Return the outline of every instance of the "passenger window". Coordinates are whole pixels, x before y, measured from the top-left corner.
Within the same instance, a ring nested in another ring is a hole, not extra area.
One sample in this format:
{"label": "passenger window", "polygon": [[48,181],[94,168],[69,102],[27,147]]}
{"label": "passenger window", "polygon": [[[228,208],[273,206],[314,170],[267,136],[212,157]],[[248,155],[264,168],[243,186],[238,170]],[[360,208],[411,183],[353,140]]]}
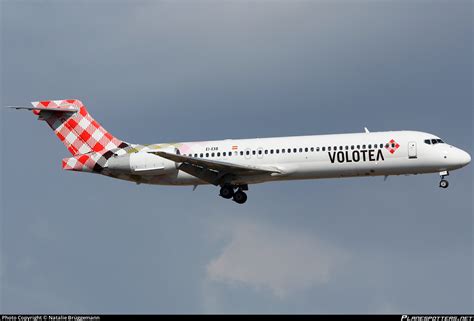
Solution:
{"label": "passenger window", "polygon": [[276,149],[275,153],[276,152],[278,155],[279,153],[279,149]]}
{"label": "passenger window", "polygon": [[369,143],[368,148],[371,149],[372,147],[371,143],[370,145]]}
{"label": "passenger window", "polygon": [[343,146],[339,146],[339,150],[343,150]]}
{"label": "passenger window", "polygon": [[284,153],[285,153],[285,149],[282,149],[281,152]]}
{"label": "passenger window", "polygon": [[346,145],[345,148],[347,151],[349,148],[349,146]]}
{"label": "passenger window", "polygon": [[294,153],[297,153],[297,149],[295,147],[293,150]]}
{"label": "passenger window", "polygon": [[218,152],[217,155],[217,157],[220,157],[220,152]]}
{"label": "passenger window", "polygon": [[262,154],[262,150],[258,150],[258,154],[261,155]]}
{"label": "passenger window", "polygon": [[250,155],[250,151],[247,150],[246,153],[246,155]]}
{"label": "passenger window", "polygon": [[243,156],[243,151],[240,151],[240,155]]}
{"label": "passenger window", "polygon": [[351,150],[354,150],[355,146],[353,145],[351,145]]}
{"label": "passenger window", "polygon": [[308,148],[305,148],[305,152],[308,152]]}
{"label": "passenger window", "polygon": [[200,155],[201,159],[203,157],[203,153],[201,153]]}
{"label": "passenger window", "polygon": [[322,151],[325,151],[326,147],[322,147]]}
{"label": "passenger window", "polygon": [[270,154],[273,154],[274,152],[274,150],[272,148],[270,151]]}
{"label": "passenger window", "polygon": [[329,151],[331,151],[331,147],[329,145],[328,150]]}
{"label": "passenger window", "polygon": [[314,147],[311,147],[310,150],[312,152],[314,152]]}
{"label": "passenger window", "polygon": [[362,149],[366,149],[366,145],[364,145],[366,144],[362,145]]}
{"label": "passenger window", "polygon": [[380,144],[379,147],[382,148],[383,148],[383,144]]}
{"label": "passenger window", "polygon": [[212,152],[211,157],[214,157],[215,155],[215,153],[213,153]]}
{"label": "passenger window", "polygon": [[209,157],[209,153],[206,153],[206,157]]}
{"label": "passenger window", "polygon": [[360,149],[360,145],[357,145],[357,149]]}
{"label": "passenger window", "polygon": [[254,149],[252,152],[253,155],[256,155],[256,151]]}
{"label": "passenger window", "polygon": [[289,153],[291,153],[291,148],[288,148],[287,151]]}
{"label": "passenger window", "polygon": [[320,151],[320,147],[316,147],[316,152],[319,152]]}
{"label": "passenger window", "polygon": [[268,154],[268,150],[266,150],[265,149],[264,154]]}

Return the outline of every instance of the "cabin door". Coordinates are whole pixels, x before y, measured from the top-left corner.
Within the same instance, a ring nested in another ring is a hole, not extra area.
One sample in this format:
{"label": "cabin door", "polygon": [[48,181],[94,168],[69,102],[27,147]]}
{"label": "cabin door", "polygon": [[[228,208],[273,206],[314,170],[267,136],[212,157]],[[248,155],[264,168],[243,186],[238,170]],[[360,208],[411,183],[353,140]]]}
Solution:
{"label": "cabin door", "polygon": [[417,149],[416,142],[409,142],[408,145],[408,157],[411,159],[416,159],[417,157]]}

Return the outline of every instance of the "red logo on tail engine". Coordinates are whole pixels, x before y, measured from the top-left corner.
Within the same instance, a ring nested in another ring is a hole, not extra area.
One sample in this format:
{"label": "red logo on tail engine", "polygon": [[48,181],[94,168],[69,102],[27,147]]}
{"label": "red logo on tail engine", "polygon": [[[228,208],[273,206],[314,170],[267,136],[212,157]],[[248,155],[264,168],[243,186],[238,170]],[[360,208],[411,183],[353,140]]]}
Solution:
{"label": "red logo on tail engine", "polygon": [[393,155],[400,146],[396,141],[392,139],[390,142],[385,145],[385,148]]}

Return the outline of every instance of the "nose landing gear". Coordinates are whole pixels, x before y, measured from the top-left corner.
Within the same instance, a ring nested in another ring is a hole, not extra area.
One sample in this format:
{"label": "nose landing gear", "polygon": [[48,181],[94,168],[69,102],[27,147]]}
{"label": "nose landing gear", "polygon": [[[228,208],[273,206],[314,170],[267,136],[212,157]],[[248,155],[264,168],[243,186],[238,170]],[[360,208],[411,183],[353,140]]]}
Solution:
{"label": "nose landing gear", "polygon": [[441,188],[447,188],[449,186],[449,182],[448,181],[443,179],[443,180],[440,181],[439,186]]}
{"label": "nose landing gear", "polygon": [[449,182],[443,178],[447,177],[445,176],[449,176],[449,172],[447,171],[442,171],[444,172],[440,172],[441,182],[440,180],[439,187],[445,189],[449,186]]}
{"label": "nose landing gear", "polygon": [[[220,190],[220,196],[226,199],[230,199],[232,198],[236,203],[240,204],[244,204],[247,200],[247,195],[244,191],[244,190],[248,190],[248,186],[246,185],[239,186],[227,185],[223,185]],[[237,187],[237,191],[233,191],[236,189]]]}

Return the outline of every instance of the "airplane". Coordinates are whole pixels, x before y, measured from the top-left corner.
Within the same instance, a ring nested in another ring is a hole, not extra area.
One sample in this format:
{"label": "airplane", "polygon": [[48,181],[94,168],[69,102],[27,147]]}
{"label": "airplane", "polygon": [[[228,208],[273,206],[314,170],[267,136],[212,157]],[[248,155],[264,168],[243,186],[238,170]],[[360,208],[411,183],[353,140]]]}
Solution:
{"label": "airplane", "polygon": [[445,177],[452,171],[468,165],[472,159],[467,152],[448,144],[433,134],[417,131],[397,131],[371,132],[366,128],[362,133],[246,139],[228,139],[216,141],[185,142],[144,145],[128,143],[117,138],[104,129],[89,113],[81,101],[73,99],[32,102],[32,107],[10,106],[10,108],[30,110],[50,126],[72,155],[62,160],[62,166],[64,170],[94,173],[137,183],[164,185],[194,186],[209,184],[220,187],[220,196],[243,205],[247,200],[246,192],[250,184],[279,181],[367,176],[385,176],[436,173],[440,175],[439,187],[447,188],[449,184]]}

